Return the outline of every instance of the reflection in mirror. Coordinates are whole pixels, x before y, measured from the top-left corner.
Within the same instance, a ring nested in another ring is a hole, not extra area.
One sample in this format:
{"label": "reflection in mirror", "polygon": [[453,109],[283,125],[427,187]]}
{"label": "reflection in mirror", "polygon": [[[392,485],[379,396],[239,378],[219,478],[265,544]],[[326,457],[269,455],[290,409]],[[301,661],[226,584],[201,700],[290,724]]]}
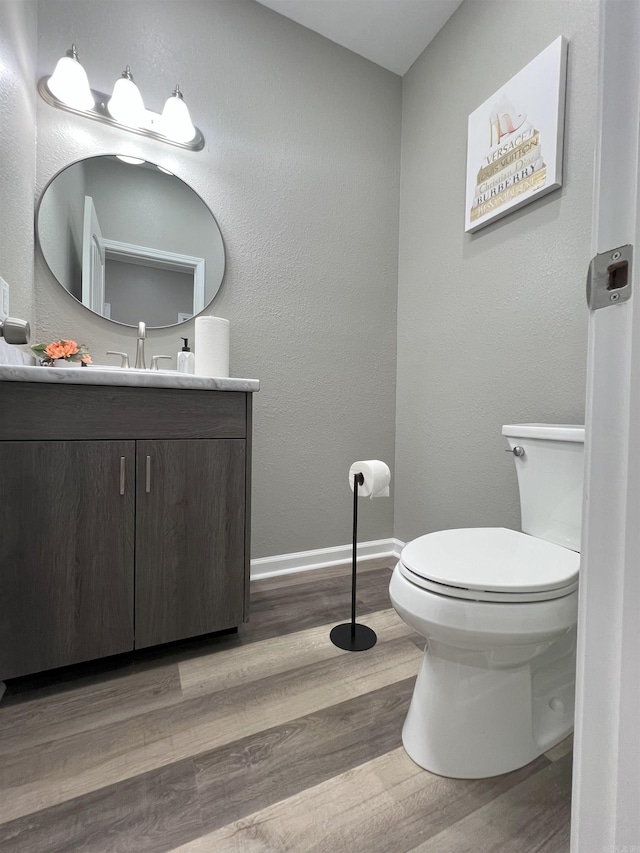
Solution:
{"label": "reflection in mirror", "polygon": [[184,322],[207,307],[218,292],[224,274],[225,260],[222,237],[213,214],[198,195],[180,179],[153,163],[109,155],[89,158],[70,165],[55,176],[42,193],[37,215],[37,233],[43,256],[56,279],[75,298],[95,313],[122,324],[135,327],[141,319],[149,327],[161,327]]}

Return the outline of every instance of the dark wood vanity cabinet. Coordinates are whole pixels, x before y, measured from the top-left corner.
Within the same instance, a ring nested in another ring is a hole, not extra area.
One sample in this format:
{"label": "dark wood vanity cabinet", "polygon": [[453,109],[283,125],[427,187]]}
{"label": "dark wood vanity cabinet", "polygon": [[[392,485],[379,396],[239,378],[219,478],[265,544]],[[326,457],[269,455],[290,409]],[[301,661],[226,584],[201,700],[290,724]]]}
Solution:
{"label": "dark wood vanity cabinet", "polygon": [[0,675],[2,679],[122,652],[132,648],[133,619],[134,492],[119,493],[120,458],[124,458],[132,469],[135,452],[135,441],[0,441],[0,653]]}
{"label": "dark wood vanity cabinet", "polygon": [[136,647],[140,648],[235,626],[243,621],[244,561],[244,514],[246,453],[244,440],[234,439],[197,440],[137,441],[135,617]]}
{"label": "dark wood vanity cabinet", "polygon": [[0,390],[0,680],[238,626],[248,615],[251,393],[2,382]]}

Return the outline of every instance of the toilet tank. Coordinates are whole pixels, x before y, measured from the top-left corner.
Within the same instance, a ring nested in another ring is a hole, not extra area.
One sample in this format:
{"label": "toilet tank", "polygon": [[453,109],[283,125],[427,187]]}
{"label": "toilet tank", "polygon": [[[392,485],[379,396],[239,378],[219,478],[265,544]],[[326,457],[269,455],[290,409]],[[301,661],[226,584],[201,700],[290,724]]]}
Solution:
{"label": "toilet tank", "polygon": [[502,432],[507,439],[511,449],[517,446],[524,448],[524,456],[514,456],[520,494],[522,531],[530,535],[579,552],[580,544],[583,485],[584,427],[571,425],[534,424],[503,425]]}

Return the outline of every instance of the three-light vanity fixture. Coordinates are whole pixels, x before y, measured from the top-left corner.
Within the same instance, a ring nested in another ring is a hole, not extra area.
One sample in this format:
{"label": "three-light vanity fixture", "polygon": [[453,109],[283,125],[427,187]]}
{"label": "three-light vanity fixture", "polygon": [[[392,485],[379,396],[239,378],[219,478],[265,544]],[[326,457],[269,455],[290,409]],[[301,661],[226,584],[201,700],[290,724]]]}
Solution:
{"label": "three-light vanity fixture", "polygon": [[193,125],[188,109],[178,85],[166,102],[162,114],[146,109],[140,92],[134,81],[128,65],[116,82],[111,96],[91,89],[87,75],[79,60],[76,45],[72,46],[65,56],[60,58],[52,75],[41,79],[38,84],[38,91],[45,101],[53,106],[181,147],[193,150],[202,150],[205,141],[200,130]]}

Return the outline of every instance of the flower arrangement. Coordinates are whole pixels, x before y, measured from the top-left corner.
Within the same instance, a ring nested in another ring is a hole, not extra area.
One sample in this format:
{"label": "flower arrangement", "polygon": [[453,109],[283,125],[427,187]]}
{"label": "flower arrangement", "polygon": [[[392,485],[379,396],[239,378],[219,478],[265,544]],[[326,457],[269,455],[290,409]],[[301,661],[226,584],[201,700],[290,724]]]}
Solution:
{"label": "flower arrangement", "polygon": [[74,340],[65,339],[52,342],[48,344],[41,344],[33,345],[31,348],[35,355],[40,358],[43,365],[50,366],[58,359],[62,359],[67,362],[77,362],[83,365],[93,363],[85,344],[78,345]]}

